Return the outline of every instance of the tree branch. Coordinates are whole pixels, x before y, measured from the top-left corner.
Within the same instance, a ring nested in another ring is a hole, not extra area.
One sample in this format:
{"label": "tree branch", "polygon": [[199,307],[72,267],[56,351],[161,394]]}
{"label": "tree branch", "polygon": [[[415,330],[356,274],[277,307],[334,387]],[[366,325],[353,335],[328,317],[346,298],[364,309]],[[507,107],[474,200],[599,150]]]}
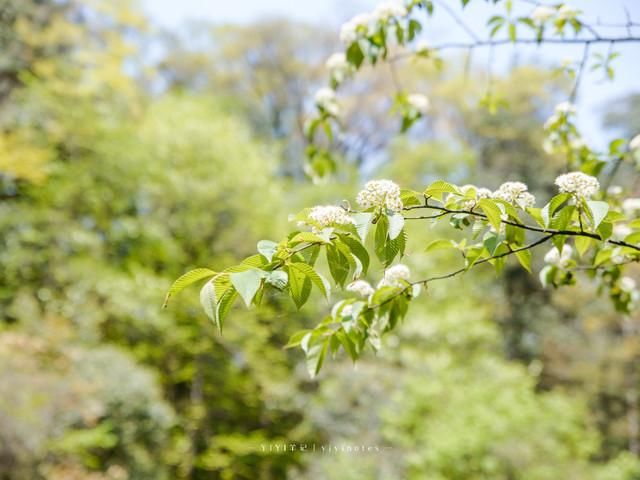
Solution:
{"label": "tree branch", "polygon": [[[640,246],[638,246],[621,241],[608,239],[604,240],[599,234],[582,231],[568,230],[547,229],[501,219],[501,223],[534,232],[548,234],[572,236],[579,236],[586,237],[601,241],[605,241],[610,244],[631,248],[640,252]],[[434,205],[430,205],[427,198],[425,205],[405,207],[404,210],[427,209],[442,211],[444,215],[419,217],[405,217],[405,219],[415,219],[413,220],[438,218],[438,216],[444,216],[447,214],[465,214],[474,216],[480,218],[487,219],[487,215],[471,210],[454,210]]]}

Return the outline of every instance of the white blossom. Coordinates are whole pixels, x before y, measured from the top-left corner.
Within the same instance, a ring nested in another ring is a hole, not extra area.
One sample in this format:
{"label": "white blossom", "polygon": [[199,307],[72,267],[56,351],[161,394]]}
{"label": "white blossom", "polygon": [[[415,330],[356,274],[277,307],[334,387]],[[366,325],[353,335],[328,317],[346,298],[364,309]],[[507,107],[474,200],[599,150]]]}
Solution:
{"label": "white blossom", "polygon": [[380,283],[379,282],[378,288],[385,286],[398,287],[404,286],[403,281],[408,281],[410,277],[410,270],[406,265],[402,264],[398,264],[391,267],[385,271],[384,276]]}
{"label": "white blossom", "polygon": [[354,292],[364,297],[368,297],[368,296],[373,294],[374,290],[372,286],[366,281],[362,280],[356,280],[347,286],[346,289],[348,291]]}
{"label": "white blossom", "polygon": [[611,185],[607,190],[607,194],[611,196],[620,196],[623,192],[623,188],[619,185]]}
{"label": "white blossom", "polygon": [[560,6],[557,12],[558,13],[558,17],[562,19],[570,19],[575,17],[578,13],[578,11],[573,9],[567,5],[565,4],[561,6]]}
{"label": "white blossom", "polygon": [[430,104],[429,99],[424,95],[416,93],[408,95],[407,100],[410,106],[417,110],[421,114],[426,114],[429,109]]}
{"label": "white blossom", "polygon": [[640,134],[638,134],[631,139],[629,143],[629,149],[632,150],[640,150]]}
{"label": "white blossom", "polygon": [[344,70],[349,69],[350,66],[347,60],[345,52],[336,52],[329,56],[325,64],[327,68],[331,71],[335,71],[336,70],[340,71]]}
{"label": "white blossom", "polygon": [[532,19],[540,23],[544,23],[551,18],[556,14],[556,9],[552,7],[543,5],[538,5],[533,11],[531,15]]}
{"label": "white blossom", "polygon": [[553,247],[552,249],[547,252],[544,258],[544,262],[548,264],[563,268],[567,267],[571,259],[573,252],[573,250],[571,246],[565,243],[562,248],[562,252],[559,251],[557,247]]}
{"label": "white blossom", "polygon": [[343,307],[341,311],[341,315],[344,317],[348,317],[352,315],[353,311],[353,306],[350,304],[348,304]]}
{"label": "white blossom", "polygon": [[308,216],[308,217],[322,228],[339,225],[346,225],[355,223],[343,208],[331,205],[326,206],[316,206],[312,208]]}
{"label": "white blossom", "polygon": [[640,211],[640,198],[635,197],[631,197],[624,200],[622,204],[622,208],[625,215],[629,217],[637,216],[638,211]]}
{"label": "white blossom", "polygon": [[629,293],[635,290],[636,286],[636,282],[633,278],[626,276],[622,276],[619,281],[619,285],[620,289],[624,291]]}
{"label": "white blossom", "polygon": [[408,12],[405,6],[398,2],[390,1],[386,1],[376,6],[373,12],[373,18],[378,21],[387,22],[390,18],[397,17],[402,17],[406,16]]}
{"label": "white blossom", "polygon": [[628,255],[624,254],[621,247],[617,247],[612,250],[611,261],[612,263],[617,264],[622,264],[627,263],[630,259]]}
{"label": "white blossom", "polygon": [[366,183],[363,189],[358,194],[356,200],[358,204],[365,209],[373,207],[383,207],[394,212],[398,212],[402,210],[403,205],[400,196],[400,187],[395,183],[389,180],[374,180]]}
{"label": "white blossom", "polygon": [[569,144],[570,148],[575,150],[579,150],[587,146],[586,145],[586,144],[582,138],[578,137],[570,140]]}
{"label": "white blossom", "polygon": [[554,111],[555,109],[556,114],[562,114],[566,115],[571,114],[575,114],[576,110],[575,106],[571,103],[567,101],[565,101],[556,105]]}
{"label": "white blossom", "polygon": [[317,106],[333,116],[338,116],[340,112],[339,106],[337,100],[335,91],[332,89],[327,87],[323,87],[318,90],[315,95],[314,99]]}
{"label": "white blossom", "polygon": [[340,37],[341,42],[346,46],[350,45],[360,38],[361,35],[368,33],[369,27],[372,20],[371,14],[367,13],[363,13],[355,16],[341,26]]}
{"label": "white blossom", "polygon": [[624,224],[616,224],[613,228],[613,236],[618,240],[622,240],[632,233],[632,230],[628,225]]}
{"label": "white blossom", "polygon": [[521,208],[533,207],[535,204],[535,198],[528,190],[527,185],[521,182],[505,182],[493,193],[493,197],[518,206]]}
{"label": "white blossom", "polygon": [[426,40],[422,39],[423,40],[418,41],[415,46],[415,52],[419,54],[423,54],[428,53],[430,49],[430,45]]}
{"label": "white blossom", "polygon": [[556,178],[555,185],[558,186],[561,193],[569,193],[584,198],[590,198],[598,192],[600,188],[599,181],[594,177],[581,172],[569,172],[571,173],[563,174]]}

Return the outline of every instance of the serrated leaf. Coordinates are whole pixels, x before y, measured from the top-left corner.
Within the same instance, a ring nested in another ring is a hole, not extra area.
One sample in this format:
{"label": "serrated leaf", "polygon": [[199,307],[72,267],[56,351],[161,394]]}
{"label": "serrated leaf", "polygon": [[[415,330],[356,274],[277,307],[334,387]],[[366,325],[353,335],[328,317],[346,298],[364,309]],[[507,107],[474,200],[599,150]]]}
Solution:
{"label": "serrated leaf", "polygon": [[404,226],[404,218],[400,213],[395,213],[395,214],[387,216],[389,225],[388,232],[388,236],[391,241],[398,237]]}
{"label": "serrated leaf", "polygon": [[428,244],[424,251],[427,252],[436,251],[434,250],[451,249],[456,248],[455,242],[451,240],[443,239],[436,239]]}
{"label": "serrated leaf", "polygon": [[213,281],[209,280],[203,287],[200,292],[200,301],[203,308],[206,314],[214,323],[219,328],[216,311],[217,311],[215,287],[214,286]]}
{"label": "serrated leaf", "polygon": [[351,266],[350,259],[345,256],[345,254],[334,245],[329,245],[326,249],[326,255],[330,273],[336,284],[342,287],[344,284],[349,274]]}
{"label": "serrated leaf", "polygon": [[300,309],[305,304],[309,297],[312,286],[311,280],[299,270],[294,268],[289,268],[288,270],[289,284],[291,296],[297,308]]}
{"label": "serrated leaf", "polygon": [[350,215],[354,221],[355,227],[359,237],[364,242],[366,239],[369,230],[372,224],[373,217],[373,213],[358,213]]}
{"label": "serrated leaf", "polygon": [[292,244],[304,242],[313,243],[318,243],[322,244],[329,243],[327,239],[320,236],[311,232],[300,232],[290,239],[288,243]]}
{"label": "serrated leaf", "polygon": [[307,351],[307,369],[311,377],[313,378],[318,375],[322,367],[326,354],[329,344],[329,337],[320,343],[314,345]]}
{"label": "serrated leaf", "polygon": [[366,274],[368,270],[370,262],[370,258],[368,253],[364,246],[360,242],[354,238],[344,235],[340,236],[342,242],[348,246],[354,256],[360,261],[362,268],[362,274]]}
{"label": "serrated leaf", "polygon": [[597,228],[606,216],[609,210],[609,206],[607,202],[601,201],[588,201],[586,202],[593,216],[594,228]]}
{"label": "serrated leaf", "polygon": [[530,273],[531,273],[531,260],[532,256],[530,250],[520,250],[515,253],[516,257],[518,260],[521,266]]}
{"label": "serrated leaf", "polygon": [[268,240],[260,240],[257,245],[257,251],[261,254],[270,262],[272,261],[273,257],[276,252],[278,247],[278,243]]}
{"label": "serrated leaf", "polygon": [[328,286],[326,281],[310,266],[304,263],[291,263],[289,267],[298,271],[305,276],[310,279],[328,300],[330,294]]}
{"label": "serrated leaf", "polygon": [[275,271],[268,272],[265,277],[265,281],[269,284],[281,290],[285,288],[288,282],[288,276],[286,272],[282,270],[273,270]]}
{"label": "serrated leaf", "polygon": [[541,216],[543,220],[543,226],[548,229],[550,222],[558,208],[569,199],[571,195],[567,193],[562,193],[555,196],[545,205],[541,211]]}
{"label": "serrated leaf", "polygon": [[302,330],[293,334],[284,348],[287,349],[295,347],[301,344],[302,341],[306,336],[311,334],[312,330]]}
{"label": "serrated leaf", "polygon": [[244,301],[248,308],[251,304],[253,299],[261,284],[263,278],[265,274],[258,270],[252,269],[241,272],[231,273],[229,276],[231,282]]}
{"label": "serrated leaf", "polygon": [[442,202],[443,193],[452,193],[456,194],[461,195],[460,190],[455,186],[445,181],[439,180],[434,182],[426,188],[424,194],[434,198]]}
{"label": "serrated leaf", "polygon": [[217,274],[215,271],[205,268],[197,268],[184,274],[174,281],[167,293],[162,308],[166,308],[168,304],[170,297],[178,293],[188,286],[196,282],[196,281],[211,277]]}
{"label": "serrated leaf", "polygon": [[502,212],[501,211],[494,201],[487,199],[480,199],[478,203],[484,214],[486,215],[489,222],[498,233],[500,230]]}
{"label": "serrated leaf", "polygon": [[575,242],[576,250],[581,258],[587,250],[594,244],[594,240],[588,237],[578,236],[575,238]]}
{"label": "serrated leaf", "polygon": [[234,302],[238,295],[237,291],[233,288],[229,288],[225,293],[220,299],[217,305],[216,310],[217,324],[219,332],[222,333],[224,321],[228,315]]}

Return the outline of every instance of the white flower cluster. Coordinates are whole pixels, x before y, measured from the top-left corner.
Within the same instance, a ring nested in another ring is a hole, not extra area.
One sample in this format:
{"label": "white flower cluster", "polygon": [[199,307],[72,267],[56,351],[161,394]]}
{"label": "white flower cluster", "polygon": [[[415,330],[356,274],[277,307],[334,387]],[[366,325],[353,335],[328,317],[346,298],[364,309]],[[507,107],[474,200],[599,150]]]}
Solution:
{"label": "white flower cluster", "polygon": [[347,291],[354,292],[364,297],[368,297],[374,293],[374,289],[367,281],[361,280],[356,280],[347,286],[346,289]]}
{"label": "white flower cluster", "polygon": [[387,23],[393,18],[402,18],[407,16],[409,12],[407,8],[399,1],[387,1],[378,5],[372,13],[362,13],[355,16],[341,26],[340,35],[340,39],[345,46],[349,46],[356,41],[368,35],[373,33],[372,27],[379,23]]}
{"label": "white flower cluster", "polygon": [[576,17],[579,12],[565,4],[559,7],[557,12],[560,19],[568,20]]}
{"label": "white flower cluster", "polygon": [[571,173],[563,174],[556,178],[555,184],[559,189],[561,193],[569,193],[582,198],[590,198],[598,192],[600,188],[599,181],[594,177],[581,172],[569,172]]}
{"label": "white flower cluster", "polygon": [[557,11],[555,8],[548,6],[544,5],[540,5],[535,8],[531,14],[531,18],[535,21],[539,23],[543,23],[547,21],[555,15]]}
{"label": "white flower cluster", "polygon": [[571,246],[565,243],[562,248],[562,252],[559,251],[557,247],[553,247],[552,249],[548,251],[544,258],[544,262],[548,264],[554,265],[558,267],[563,268],[567,267],[571,259],[573,252],[573,250]]}
{"label": "white flower cluster", "polygon": [[613,230],[612,234],[614,238],[618,240],[623,240],[634,231],[627,225],[625,224],[617,224],[613,227]]}
{"label": "white flower cluster", "polygon": [[406,265],[402,264],[398,264],[393,266],[386,270],[383,279],[379,282],[378,288],[385,286],[398,287],[404,286],[403,281],[408,281],[410,277],[410,270]]}
{"label": "white flower cluster", "polygon": [[571,103],[567,101],[565,101],[556,105],[554,109],[556,114],[561,115],[575,114],[576,110],[575,106]]}
{"label": "white flower cluster", "polygon": [[398,212],[402,210],[403,206],[400,196],[400,187],[395,183],[389,180],[374,180],[366,183],[363,189],[357,195],[356,201],[364,210],[373,207],[383,207],[394,212]]}
{"label": "white flower cluster", "polygon": [[636,281],[632,278],[627,276],[624,276],[620,278],[619,283],[620,288],[624,291],[629,292],[633,291],[636,287],[637,285]]}
{"label": "white flower cluster", "polygon": [[339,225],[344,225],[353,224],[354,222],[344,209],[340,207],[331,205],[325,206],[316,206],[312,208],[308,216],[308,217],[322,228]]}
{"label": "white flower cluster", "polygon": [[638,134],[631,139],[629,143],[629,149],[633,151],[638,150],[640,150],[640,134]]}
{"label": "white flower cluster", "polygon": [[341,26],[340,37],[341,42],[347,47],[362,37],[368,35],[371,21],[372,21],[372,16],[368,13],[363,13],[355,16]]}
{"label": "white flower cluster", "polygon": [[329,114],[333,116],[338,116],[340,112],[339,106],[337,100],[335,91],[332,89],[327,87],[323,87],[318,90],[315,95],[314,99],[317,106],[322,109]]}
{"label": "white flower cluster", "polygon": [[476,186],[471,184],[467,184],[460,187],[461,191],[465,194],[471,189],[475,190],[475,199],[467,200],[463,203],[463,209],[469,210],[476,206],[478,200],[482,199],[491,198],[493,195],[492,191],[486,188]]}
{"label": "white flower cluster", "polygon": [[528,192],[528,188],[527,185],[521,182],[505,182],[492,195],[494,198],[502,200],[517,206],[523,209],[534,206],[536,201],[535,196]]}
{"label": "white flower cluster", "polygon": [[416,93],[408,95],[407,100],[408,104],[418,112],[423,115],[426,114],[429,109],[430,104],[429,99],[424,95]]}
{"label": "white flower cluster", "polygon": [[345,52],[336,52],[329,56],[325,64],[327,68],[331,71],[342,71],[349,70],[350,66],[347,60]]}
{"label": "white flower cluster", "polygon": [[418,41],[415,46],[415,51],[417,54],[421,54],[423,55],[429,53],[430,49],[430,45],[429,44],[426,40],[422,39],[423,40]]}
{"label": "white flower cluster", "polygon": [[622,206],[623,211],[625,215],[629,217],[633,217],[637,216],[637,215],[640,210],[640,198],[632,197],[633,198],[628,198],[623,201]]}
{"label": "white flower cluster", "polygon": [[394,17],[403,17],[407,15],[408,11],[406,7],[399,2],[395,1],[386,1],[376,6],[373,12],[372,16],[375,21],[386,22],[390,19]]}

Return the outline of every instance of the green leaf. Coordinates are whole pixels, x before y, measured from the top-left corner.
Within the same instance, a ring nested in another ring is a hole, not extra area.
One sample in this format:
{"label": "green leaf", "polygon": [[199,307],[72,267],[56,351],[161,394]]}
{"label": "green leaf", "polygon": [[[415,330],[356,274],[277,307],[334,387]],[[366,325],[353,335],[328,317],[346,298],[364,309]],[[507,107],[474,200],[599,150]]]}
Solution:
{"label": "green leaf", "polygon": [[229,288],[220,299],[217,305],[216,310],[217,324],[219,332],[222,333],[223,324],[230,311],[233,304],[239,293],[233,288]]}
{"label": "green leaf", "polygon": [[593,216],[594,228],[597,228],[606,216],[609,210],[609,206],[607,202],[601,201],[588,201],[586,202]]}
{"label": "green leaf", "polygon": [[191,284],[199,280],[211,277],[217,274],[215,271],[205,268],[198,268],[185,273],[176,280],[174,282],[167,293],[162,308],[166,308],[168,304],[170,297],[178,293]]}
{"label": "green leaf", "polygon": [[346,52],[347,61],[353,65],[357,70],[361,66],[365,58],[361,48],[358,42],[353,42],[349,47]]}
{"label": "green leaf", "polygon": [[329,245],[326,249],[326,256],[330,272],[336,284],[342,287],[344,284],[349,274],[351,265],[348,258],[346,257],[344,253],[335,246]]}
{"label": "green leaf", "polygon": [[388,235],[390,240],[393,240],[398,237],[404,226],[404,218],[400,213],[395,213],[395,214],[387,216],[389,224]]}
{"label": "green leaf", "polygon": [[369,230],[372,224],[373,217],[373,213],[358,213],[350,215],[354,221],[356,230],[360,238],[363,242],[365,241]]}
{"label": "green leaf", "polygon": [[290,244],[294,244],[303,242],[324,244],[327,243],[331,243],[327,239],[315,234],[311,232],[300,232],[293,237],[289,241]]}
{"label": "green leaf", "polygon": [[348,246],[352,254],[361,262],[362,268],[362,273],[366,274],[368,270],[370,262],[370,258],[368,253],[364,246],[360,242],[354,238],[350,237],[346,235],[340,235],[341,241]]}
{"label": "green leaf", "polygon": [[515,253],[516,256],[521,266],[530,273],[531,273],[531,260],[532,256],[530,250],[520,250]]}
{"label": "green leaf", "polygon": [[443,239],[436,239],[429,243],[425,249],[425,252],[429,252],[437,250],[449,249],[456,248],[455,242],[451,240]]}
{"label": "green leaf", "polygon": [[596,255],[593,264],[594,266],[598,266],[606,262],[612,257],[613,251],[610,249],[601,249]]}
{"label": "green leaf", "polygon": [[268,240],[260,240],[257,245],[257,251],[261,254],[270,262],[272,261],[273,257],[276,252],[278,247],[278,243]]}
{"label": "green leaf", "polygon": [[374,248],[377,256],[381,262],[384,262],[386,258],[385,252],[385,248],[388,236],[388,220],[386,216],[381,216],[378,220],[376,227],[374,239]]}
{"label": "green leaf", "polygon": [[508,29],[509,34],[509,38],[513,44],[516,40],[516,24],[514,23],[510,23]]}
{"label": "green leaf", "polygon": [[275,271],[267,272],[265,277],[265,281],[269,284],[280,290],[284,289],[288,282],[288,276],[286,272],[282,270],[273,270]]}
{"label": "green leaf", "polygon": [[246,304],[249,307],[256,293],[260,287],[262,279],[265,273],[258,270],[251,269],[243,272],[233,273],[229,275],[231,282]]}
{"label": "green leaf", "polygon": [[558,208],[572,197],[567,193],[562,193],[553,197],[542,209],[541,214],[544,224],[545,228],[549,227],[550,222]]}
{"label": "green leaf", "polygon": [[219,328],[216,311],[217,311],[215,287],[212,280],[209,280],[203,287],[200,292],[200,301],[203,308],[206,314]]}
{"label": "green leaf", "polygon": [[424,194],[434,198],[439,201],[442,201],[443,193],[452,193],[456,194],[461,195],[460,190],[455,186],[445,181],[439,180],[434,182],[426,188]]}
{"label": "green leaf", "polygon": [[301,344],[302,341],[306,335],[312,332],[312,330],[302,330],[293,334],[284,348],[287,349],[295,347]]}
{"label": "green leaf", "polygon": [[310,279],[327,299],[329,298],[329,288],[328,288],[325,280],[310,266],[305,263],[291,263],[289,267],[299,272],[303,275]]}
{"label": "green leaf", "polygon": [[478,203],[483,212],[487,217],[490,223],[497,232],[501,231],[500,230],[502,212],[501,211],[494,201],[487,199],[480,199]]}
{"label": "green leaf", "polygon": [[311,347],[310,348],[307,354],[307,368],[310,375],[313,379],[319,373],[322,367],[326,354],[329,344],[330,339],[327,338],[321,342],[323,343],[316,344]]}
{"label": "green leaf", "polygon": [[576,250],[581,258],[587,250],[591,247],[594,242],[594,240],[588,237],[578,236],[575,238],[575,242]]}
{"label": "green leaf", "polygon": [[305,304],[309,297],[312,286],[311,280],[303,273],[298,269],[292,268],[288,268],[289,285],[291,296],[297,308],[300,309]]}

